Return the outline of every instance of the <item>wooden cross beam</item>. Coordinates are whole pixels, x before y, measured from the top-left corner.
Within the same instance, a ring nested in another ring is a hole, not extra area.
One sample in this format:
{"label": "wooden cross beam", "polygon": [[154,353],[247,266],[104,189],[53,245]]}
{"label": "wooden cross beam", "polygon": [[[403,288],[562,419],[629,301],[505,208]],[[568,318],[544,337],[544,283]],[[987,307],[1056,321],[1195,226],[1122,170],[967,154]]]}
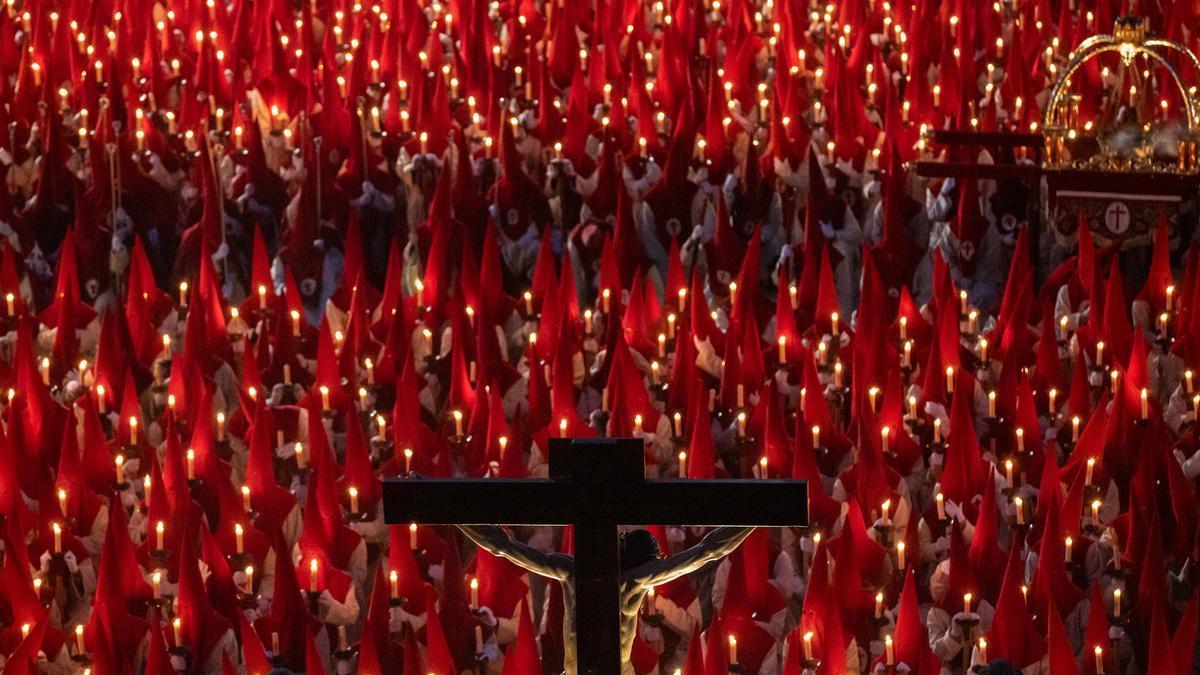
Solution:
{"label": "wooden cross beam", "polygon": [[620,675],[619,525],[807,526],[808,495],[805,481],[765,479],[702,480],[687,479],[646,480],[644,470],[644,447],[642,439],[551,439],[549,451],[550,479],[461,479],[385,478],[382,496],[387,523],[543,525],[574,525],[576,581],[576,638],[580,672],[589,675]]}

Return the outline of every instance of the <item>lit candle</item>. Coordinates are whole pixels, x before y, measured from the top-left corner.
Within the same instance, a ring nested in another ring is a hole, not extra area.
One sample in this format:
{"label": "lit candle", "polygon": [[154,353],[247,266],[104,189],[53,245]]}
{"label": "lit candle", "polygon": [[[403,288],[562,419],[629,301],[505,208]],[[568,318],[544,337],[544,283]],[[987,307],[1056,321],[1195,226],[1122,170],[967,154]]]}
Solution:
{"label": "lit candle", "polygon": [[248,594],[253,593],[254,585],[253,583],[254,567],[249,564],[244,570],[246,580],[245,587],[245,592]]}
{"label": "lit candle", "polygon": [[51,526],[52,527],[54,542],[54,553],[62,553],[62,540],[61,542],[62,528],[58,522],[53,522]]}
{"label": "lit candle", "polygon": [[1091,517],[1093,525],[1098,526],[1100,525],[1100,509],[1102,505],[1101,500],[1093,500],[1090,505],[1091,509]]}
{"label": "lit candle", "polygon": [[382,414],[377,414],[375,419],[378,432],[378,437],[382,439],[386,439],[386,430],[387,424],[386,420]]}
{"label": "lit candle", "polygon": [[1146,388],[1142,388],[1140,392],[1141,412],[1141,416],[1143,420],[1148,419],[1149,415],[1148,392]]}
{"label": "lit candle", "polygon": [[1017,453],[1024,453],[1025,449],[1024,444],[1024,432],[1023,428],[1019,427],[1015,430],[1015,434],[1017,443]]}
{"label": "lit candle", "polygon": [[760,478],[765,479],[769,478],[768,471],[768,459],[765,455],[759,459],[759,468]]}
{"label": "lit candle", "polygon": [[891,635],[885,635],[885,663],[887,666],[891,666],[895,665],[894,656],[894,644]]}
{"label": "lit candle", "polygon": [[945,370],[946,380],[946,390],[948,394],[953,394],[955,388],[954,373],[955,375],[954,366],[947,366]]}
{"label": "lit candle", "polygon": [[942,425],[941,418],[935,417],[933,421],[933,443],[941,443],[942,434],[941,429]]}
{"label": "lit candle", "polygon": [[292,322],[292,337],[298,337],[301,335],[300,312],[296,310],[291,310],[290,314]]}
{"label": "lit candle", "polygon": [[880,432],[881,436],[881,452],[885,454],[889,453],[889,447],[890,427],[887,426],[882,427]]}
{"label": "lit candle", "polygon": [[59,488],[57,491],[57,495],[60,511],[65,518],[68,513],[68,495],[67,490],[63,488]]}
{"label": "lit candle", "polygon": [[1173,297],[1175,290],[1175,285],[1168,285],[1165,290],[1165,309],[1169,312],[1173,310]]}
{"label": "lit candle", "polygon": [[687,478],[687,451],[680,451],[678,455],[679,465],[679,478]]}
{"label": "lit candle", "polygon": [[884,596],[882,592],[878,592],[875,594],[874,617],[877,620],[882,617],[883,601]]}
{"label": "lit candle", "polygon": [[353,486],[348,487],[348,492],[350,503],[350,510],[352,514],[358,514],[359,510],[359,501],[358,503],[359,492],[357,488]]}
{"label": "lit candle", "polygon": [[1119,618],[1121,617],[1121,604],[1122,590],[1118,588],[1112,592],[1113,602],[1114,617]]}
{"label": "lit candle", "polygon": [[1023,499],[1020,497],[1015,497],[1013,501],[1017,524],[1020,525],[1024,525],[1025,519],[1023,504]]}
{"label": "lit candle", "polygon": [[971,614],[971,605],[973,597],[972,593],[968,592],[963,595],[964,614],[969,615]]}
{"label": "lit candle", "polygon": [[410,548],[415,551],[418,550],[418,532],[416,523],[411,523],[409,527],[409,536]]}
{"label": "lit candle", "polygon": [[814,633],[811,631],[807,631],[802,637],[805,661],[809,662],[813,662],[813,641]]}
{"label": "lit candle", "polygon": [[838,312],[831,312],[831,335],[834,337],[838,337],[839,333],[839,316]]}
{"label": "lit candle", "polygon": [[946,520],[946,513],[944,503],[944,493],[938,492],[935,496],[936,511],[939,520]]}
{"label": "lit candle", "polygon": [[244,527],[239,523],[235,523],[234,531],[235,533],[235,550],[238,555],[243,554],[244,550]]}
{"label": "lit candle", "polygon": [[182,622],[181,618],[177,617],[172,621],[174,642],[176,647],[182,646],[183,642],[182,637]]}
{"label": "lit candle", "polygon": [[309,568],[310,573],[309,582],[309,589],[310,593],[317,593],[319,585],[318,583],[319,575],[319,564],[316,558],[311,558]]}
{"label": "lit candle", "polygon": [[1185,371],[1184,375],[1185,385],[1185,389],[1186,393],[1191,394],[1193,393],[1193,371],[1189,369]]}
{"label": "lit candle", "polygon": [[251,512],[251,490],[246,484],[241,487],[242,502],[244,510],[248,513]]}
{"label": "lit candle", "polygon": [[132,415],[129,419],[130,446],[138,446],[138,419]]}
{"label": "lit candle", "polygon": [[1100,367],[1103,363],[1103,356],[1105,345],[1103,341],[1098,341],[1096,345],[1096,360],[1095,365]]}
{"label": "lit candle", "polygon": [[411,473],[411,464],[413,456],[413,452],[412,448],[404,448],[405,466],[405,473],[407,474]]}
{"label": "lit candle", "polygon": [[160,551],[165,550],[165,521],[160,520],[155,523],[156,545],[156,550]]}
{"label": "lit candle", "polygon": [[987,643],[985,638],[980,637],[978,641],[979,661],[985,664],[988,662],[987,653]]}
{"label": "lit candle", "polygon": [[560,419],[559,424],[559,433],[561,438],[565,438],[567,436],[568,426],[568,421],[565,417]]}
{"label": "lit candle", "polygon": [[674,433],[676,437],[682,437],[682,418],[681,413],[675,412],[672,417]]}
{"label": "lit candle", "polygon": [[1101,646],[1097,645],[1094,649],[1095,665],[1095,671],[1096,675],[1105,675],[1104,661],[1103,656],[1103,650]]}
{"label": "lit candle", "polygon": [[1014,465],[1011,459],[1005,461],[1005,476],[1006,488],[1013,489],[1013,473]]}
{"label": "lit candle", "polygon": [[84,638],[84,626],[81,624],[77,624],[74,629],[77,654],[82,655],[86,653]]}
{"label": "lit candle", "polygon": [[728,638],[729,650],[729,663],[733,665],[738,663],[737,652],[737,641],[734,635],[730,634]]}
{"label": "lit candle", "polygon": [[375,384],[374,364],[372,359],[368,357],[369,358],[364,359],[364,364],[366,371],[367,380],[368,384]]}
{"label": "lit candle", "polygon": [[1089,457],[1086,462],[1085,477],[1085,486],[1090,486],[1092,483],[1096,459],[1093,457]]}
{"label": "lit candle", "polygon": [[389,577],[391,592],[391,599],[397,599],[400,597],[399,592],[399,585],[398,574],[396,570],[391,570],[389,573]]}
{"label": "lit candle", "polygon": [[907,317],[901,316],[899,319],[899,335],[902,342],[907,340]]}
{"label": "lit candle", "polygon": [[1048,415],[1054,416],[1056,410],[1055,402],[1057,395],[1057,391],[1055,388],[1051,388],[1048,392]]}
{"label": "lit candle", "polygon": [[739,412],[737,416],[737,433],[739,437],[745,437],[746,433],[746,414],[743,412]]}
{"label": "lit candle", "polygon": [[905,561],[906,544],[903,540],[896,543],[897,557],[897,565],[899,569],[904,570],[906,566]]}
{"label": "lit candle", "polygon": [[1072,418],[1072,442],[1076,442],[1078,439],[1080,427],[1081,420],[1077,415]]}
{"label": "lit candle", "polygon": [[991,418],[996,418],[996,392],[991,390],[988,394],[988,413]]}
{"label": "lit candle", "polygon": [[322,384],[319,388],[322,405],[322,410],[326,412],[330,411],[330,392],[328,387]]}
{"label": "lit candle", "polygon": [[454,419],[456,437],[463,437],[463,412],[457,409],[451,412]]}
{"label": "lit candle", "polygon": [[125,459],[123,455],[119,454],[114,459],[114,465],[116,481],[115,481],[118,485],[124,483],[124,467]]}
{"label": "lit candle", "polygon": [[217,437],[218,441],[223,442],[226,440],[226,431],[225,427],[226,421],[226,417],[224,412],[219,412],[216,414],[217,430]]}
{"label": "lit candle", "polygon": [[472,578],[470,581],[470,592],[471,602],[470,606],[472,610],[478,608],[479,604],[479,582],[477,578]]}
{"label": "lit candle", "polygon": [[266,286],[260,284],[257,288],[257,292],[259,300],[259,306],[260,310],[265,310],[267,306],[267,301],[266,297],[267,291]]}
{"label": "lit candle", "polygon": [[812,445],[814,449],[819,448],[821,439],[821,429],[819,424],[811,426],[812,441]]}
{"label": "lit candle", "polygon": [[179,287],[179,302],[180,306],[186,308],[187,306],[187,302],[188,282],[185,280],[180,282]]}
{"label": "lit candle", "polygon": [[7,311],[9,316],[15,316],[15,298],[14,294],[10,292],[6,294],[5,298],[6,300]]}
{"label": "lit candle", "polygon": [[188,448],[185,455],[186,457],[187,480],[195,480],[195,454],[194,449]]}
{"label": "lit candle", "polygon": [[988,340],[985,338],[981,338],[979,342],[980,356],[980,360],[986,363],[988,360]]}
{"label": "lit candle", "polygon": [[1070,536],[1066,536],[1064,541],[1065,545],[1065,562],[1069,563],[1073,562],[1072,561],[1073,538]]}
{"label": "lit candle", "polygon": [[161,589],[162,573],[159,571],[155,571],[151,577],[153,593],[154,598],[158,598],[161,597]]}
{"label": "lit candle", "polygon": [[781,365],[786,365],[787,363],[786,341],[787,339],[785,335],[780,335],[778,339],[779,361]]}
{"label": "lit candle", "polygon": [[99,414],[104,416],[106,413],[106,388],[102,383],[96,386],[96,397]]}
{"label": "lit candle", "polygon": [[308,461],[302,443],[296,441],[295,446],[295,455],[297,467],[299,469],[306,469]]}

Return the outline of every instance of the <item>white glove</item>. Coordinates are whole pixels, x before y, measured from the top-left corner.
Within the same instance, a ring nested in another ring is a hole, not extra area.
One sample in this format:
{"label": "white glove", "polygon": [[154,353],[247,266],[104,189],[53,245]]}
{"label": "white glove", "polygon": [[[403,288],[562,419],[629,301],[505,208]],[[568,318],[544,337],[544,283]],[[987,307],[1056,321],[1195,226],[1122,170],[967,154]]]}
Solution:
{"label": "white glove", "polygon": [[477,609],[477,614],[481,619],[484,625],[493,628],[498,625],[498,621],[493,612],[488,606],[482,606]]}
{"label": "white glove", "polygon": [[441,585],[444,577],[444,569],[442,565],[433,564],[428,567],[427,572],[430,579],[437,585]]}
{"label": "white glove", "polygon": [[495,661],[501,658],[501,654],[499,649],[495,642],[487,642],[480,653],[487,661]]}

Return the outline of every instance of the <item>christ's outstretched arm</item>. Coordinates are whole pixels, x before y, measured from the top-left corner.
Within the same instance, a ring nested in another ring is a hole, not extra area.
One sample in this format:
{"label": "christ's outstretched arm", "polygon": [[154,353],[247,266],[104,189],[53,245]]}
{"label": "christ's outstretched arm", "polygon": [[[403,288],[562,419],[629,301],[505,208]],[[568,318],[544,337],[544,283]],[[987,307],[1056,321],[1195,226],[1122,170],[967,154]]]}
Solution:
{"label": "christ's outstretched arm", "polygon": [[570,556],[559,554],[547,554],[535,548],[516,540],[499,527],[488,525],[458,525],[457,527],[472,541],[481,548],[498,557],[503,557],[530,572],[562,582],[567,580],[574,572],[574,561]]}
{"label": "christ's outstretched arm", "polygon": [[753,527],[721,527],[710,532],[696,545],[675,555],[643,564],[630,571],[626,577],[646,589],[669,582],[699,569],[710,562],[719,560],[732,553],[753,530]]}

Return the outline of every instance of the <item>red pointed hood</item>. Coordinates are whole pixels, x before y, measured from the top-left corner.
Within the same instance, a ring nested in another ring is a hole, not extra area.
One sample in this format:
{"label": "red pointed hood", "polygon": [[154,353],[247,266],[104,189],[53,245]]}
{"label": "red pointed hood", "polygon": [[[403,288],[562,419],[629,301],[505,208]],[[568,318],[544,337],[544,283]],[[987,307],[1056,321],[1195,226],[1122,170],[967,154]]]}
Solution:
{"label": "red pointed hood", "polygon": [[1024,564],[1021,558],[1021,544],[1015,541],[1008,555],[1008,562],[1004,572],[1004,579],[988,636],[989,651],[998,657],[1007,659],[1018,668],[1024,668],[1040,660],[1046,653],[1046,642],[1033,622],[1032,617],[1021,590],[1024,580]]}

